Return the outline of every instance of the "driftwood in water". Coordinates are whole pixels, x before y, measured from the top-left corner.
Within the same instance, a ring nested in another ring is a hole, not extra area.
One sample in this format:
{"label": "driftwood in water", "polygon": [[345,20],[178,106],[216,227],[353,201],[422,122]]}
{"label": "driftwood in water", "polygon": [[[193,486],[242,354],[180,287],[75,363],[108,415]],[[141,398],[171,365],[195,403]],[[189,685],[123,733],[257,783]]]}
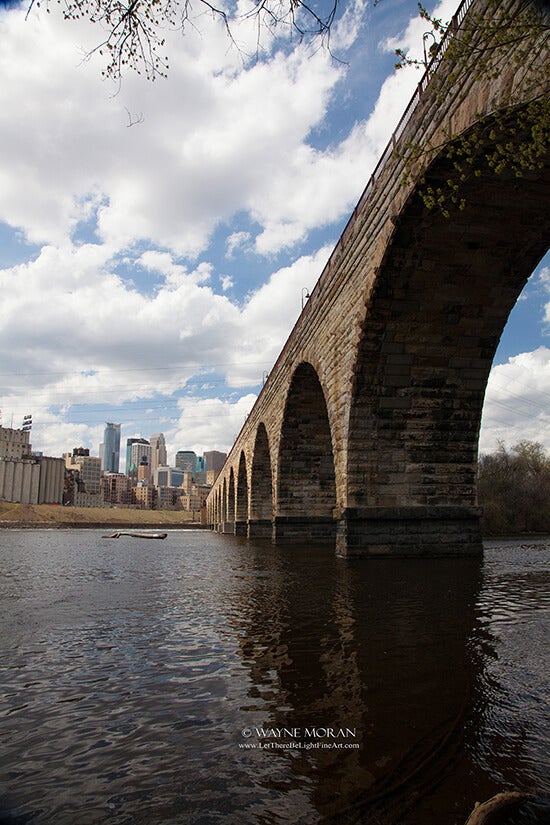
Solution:
{"label": "driftwood in water", "polygon": [[112,534],[107,536],[103,536],[103,538],[109,538],[113,539],[118,538],[122,536],[127,536],[140,538],[155,539],[164,539],[167,537],[167,533],[134,532],[126,531],[117,531]]}
{"label": "driftwood in water", "polygon": [[550,797],[516,792],[508,792],[498,794],[482,804],[477,803],[473,811],[467,820],[466,825],[550,825]]}

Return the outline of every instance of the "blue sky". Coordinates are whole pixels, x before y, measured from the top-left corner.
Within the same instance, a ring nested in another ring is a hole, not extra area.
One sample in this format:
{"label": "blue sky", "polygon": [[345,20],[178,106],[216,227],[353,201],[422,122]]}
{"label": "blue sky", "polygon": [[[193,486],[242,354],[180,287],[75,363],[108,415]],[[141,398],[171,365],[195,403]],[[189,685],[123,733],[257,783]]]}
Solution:
{"label": "blue sky", "polygon": [[[343,61],[334,61],[326,50],[283,40],[268,43],[258,62],[243,62],[243,51],[253,50],[255,32],[247,25],[237,29],[242,52],[230,47],[221,27],[204,16],[184,33],[168,33],[170,76],[152,83],[129,72],[118,85],[101,79],[102,57],[83,58],[98,43],[98,28],[83,22],[64,22],[55,7],[50,14],[0,6],[1,69],[0,108],[0,277],[2,281],[0,399],[4,425],[20,426],[24,413],[33,414],[33,447],[55,456],[82,444],[97,454],[106,420],[122,423],[122,438],[165,432],[170,462],[178,449],[228,450],[300,311],[303,288],[311,290],[420,76],[413,68],[394,73],[394,48],[399,45],[420,56],[426,23],[419,20],[414,0],[383,0],[376,6],[351,0],[333,34],[332,49]],[[525,437],[550,446],[550,263],[547,257],[537,268],[509,320],[489,382],[481,440],[482,450],[491,450],[500,438],[510,446]],[[435,12],[448,20],[457,3],[444,0]]]}

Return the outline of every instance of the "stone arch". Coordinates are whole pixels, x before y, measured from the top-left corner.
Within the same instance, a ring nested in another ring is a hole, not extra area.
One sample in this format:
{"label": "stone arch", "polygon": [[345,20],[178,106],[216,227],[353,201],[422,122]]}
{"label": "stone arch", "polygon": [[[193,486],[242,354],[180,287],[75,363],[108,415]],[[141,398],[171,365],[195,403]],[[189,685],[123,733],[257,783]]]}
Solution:
{"label": "stone arch", "polygon": [[252,460],[250,488],[250,507],[248,536],[271,536],[273,513],[273,492],[272,467],[268,436],[265,425],[262,421],[257,427]]}
{"label": "stone arch", "polygon": [[277,510],[273,537],[278,541],[287,541],[311,538],[322,541],[334,541],[334,528],[333,511],[336,505],[335,469],[331,430],[325,396],[316,371],[310,363],[302,362],[294,372],[287,396],[282,424],[278,460]]}
{"label": "stone arch", "polygon": [[246,462],[244,451],[241,451],[237,474],[236,490],[235,513],[235,534],[246,534],[247,529],[249,502],[249,489]]}
{"label": "stone arch", "polygon": [[[354,371],[348,445],[346,550],[362,545],[389,546],[391,534],[407,536],[405,542],[416,543],[414,524],[421,519],[430,520],[433,545],[448,542],[448,553],[461,532],[464,547],[481,548],[476,493],[476,472],[478,440],[485,389],[494,354],[509,314],[530,274],[546,251],[550,235],[550,212],[543,194],[550,183],[550,166],[519,179],[509,174],[483,173],[464,184],[465,209],[455,209],[449,217],[426,209],[418,193],[412,194],[399,217],[372,291],[367,300],[365,318]],[[426,174],[426,184],[434,186],[454,175],[450,161],[443,155],[433,162]],[[389,526],[387,508],[394,508],[393,524]]]}
{"label": "stone arch", "polygon": [[214,525],[216,529],[223,520],[222,501],[222,495],[221,488],[218,487],[215,493],[214,500]]}
{"label": "stone arch", "polygon": [[228,497],[227,480],[225,476],[223,480],[222,495],[222,501],[221,516],[221,520],[222,524],[228,521]]}
{"label": "stone arch", "polygon": [[230,468],[227,495],[227,515],[226,528],[225,532],[234,532],[236,511],[236,496],[235,477],[233,467]]}

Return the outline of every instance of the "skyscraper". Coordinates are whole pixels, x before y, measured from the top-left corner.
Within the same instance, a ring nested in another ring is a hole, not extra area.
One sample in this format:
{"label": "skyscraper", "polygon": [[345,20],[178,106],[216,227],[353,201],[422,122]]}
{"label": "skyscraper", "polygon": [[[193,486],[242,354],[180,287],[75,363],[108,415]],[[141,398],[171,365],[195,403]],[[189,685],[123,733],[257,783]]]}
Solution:
{"label": "skyscraper", "polygon": [[221,470],[227,458],[227,454],[222,452],[216,451],[208,451],[204,453],[204,457],[206,464],[206,471],[215,471],[217,475]]}
{"label": "skyscraper", "polygon": [[152,449],[150,443],[144,439],[138,439],[132,444],[130,454],[130,466],[135,465],[136,469],[141,465],[146,463],[150,469],[151,463]]}
{"label": "skyscraper", "polygon": [[119,469],[121,424],[117,424],[106,422],[106,426],[104,432],[104,439],[102,445],[100,445],[100,455],[102,462],[102,468],[104,472],[111,472],[118,473]]}
{"label": "skyscraper", "polygon": [[[143,438],[131,437],[133,438],[127,438],[126,443],[126,466],[125,470],[128,475],[132,464],[132,448],[134,444],[138,444],[149,445],[149,441]],[[139,462],[139,458],[135,463],[136,467]]]}
{"label": "skyscraper", "polygon": [[189,451],[181,450],[176,453],[175,460],[175,467],[184,471],[184,472],[195,473],[197,470],[197,457],[195,451]]}
{"label": "skyscraper", "polygon": [[160,433],[150,436],[150,442],[152,450],[151,459],[151,470],[153,474],[159,466],[166,466],[167,462],[167,454],[164,433]]}

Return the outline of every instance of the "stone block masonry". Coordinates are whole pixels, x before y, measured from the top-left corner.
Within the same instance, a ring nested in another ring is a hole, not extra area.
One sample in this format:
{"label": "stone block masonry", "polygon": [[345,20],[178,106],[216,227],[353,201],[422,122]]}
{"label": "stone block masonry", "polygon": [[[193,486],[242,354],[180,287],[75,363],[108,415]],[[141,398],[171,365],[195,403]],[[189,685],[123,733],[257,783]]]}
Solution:
{"label": "stone block masonry", "polygon": [[[550,236],[550,163],[519,178],[506,171],[497,176],[485,168],[461,183],[465,207],[446,214],[425,207],[420,188],[439,185],[457,174],[445,148],[419,156],[413,175],[406,168],[406,146],[419,141],[444,142],[447,127],[464,134],[481,121],[488,144],[495,112],[500,112],[513,141],[517,109],[526,101],[509,100],[524,68],[510,59],[510,67],[497,77],[467,77],[442,100],[430,83],[424,84],[395,141],[362,197],[246,421],[207,500],[208,523],[225,532],[270,535],[276,542],[331,541],[343,556],[418,555],[468,555],[481,553],[480,517],[476,493],[477,444],[485,389],[494,353],[509,314],[526,281],[548,247]],[[548,49],[540,49],[541,74],[548,76]],[[473,0],[471,9],[483,14],[488,0]],[[514,65],[518,78],[509,77]],[[448,71],[443,62],[437,72]]]}

